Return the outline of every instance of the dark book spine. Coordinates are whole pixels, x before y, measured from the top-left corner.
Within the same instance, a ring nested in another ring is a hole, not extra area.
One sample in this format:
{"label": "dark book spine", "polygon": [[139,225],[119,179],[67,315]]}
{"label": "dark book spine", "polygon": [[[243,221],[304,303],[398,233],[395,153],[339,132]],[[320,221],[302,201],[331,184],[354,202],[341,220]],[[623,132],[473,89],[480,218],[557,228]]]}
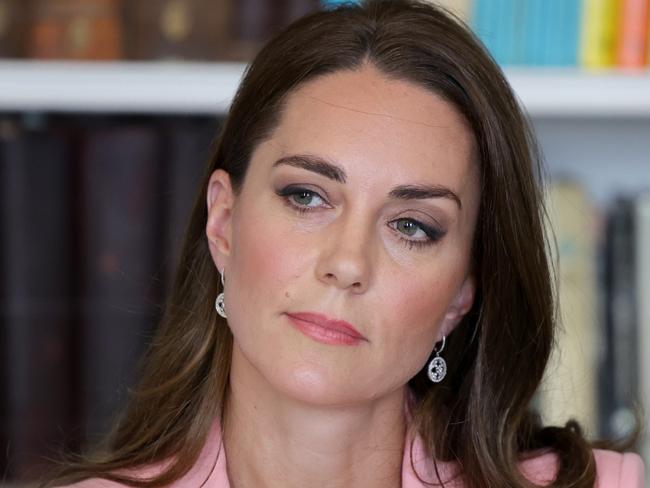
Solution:
{"label": "dark book spine", "polygon": [[114,60],[122,57],[122,45],[121,0],[34,0],[29,48],[29,56],[34,58],[53,59],[69,59]]}
{"label": "dark book spine", "polygon": [[316,0],[238,0],[235,4],[232,27],[232,46],[229,53],[229,57],[245,60],[251,60],[263,44],[293,21],[302,16],[320,9],[320,2]]}
{"label": "dark book spine", "polygon": [[82,159],[82,247],[84,251],[82,279],[82,328],[84,413],[86,420],[86,431],[91,441],[105,433],[118,409],[123,403],[126,388],[135,380],[135,367],[158,318],[159,280],[157,276],[160,259],[159,201],[161,167],[158,149],[158,133],[144,127],[126,127],[111,129],[95,129],[88,134]]}
{"label": "dark book spine", "polygon": [[248,60],[252,59],[261,46],[270,36],[276,24],[276,18],[273,6],[269,0],[237,0],[233,16],[232,31],[233,33],[231,55],[236,58]]}
{"label": "dark book spine", "polygon": [[0,58],[16,58],[24,56],[29,23],[29,0],[0,0]]}
{"label": "dark book spine", "polygon": [[209,157],[212,138],[216,132],[216,120],[192,122],[181,122],[169,124],[164,128],[166,145],[165,152],[167,156],[164,187],[162,203],[166,216],[163,220],[163,231],[165,235],[163,263],[165,270],[165,282],[167,287],[171,286],[174,274],[179,263],[181,249],[191,213],[199,188],[200,180]]}
{"label": "dark book spine", "polygon": [[602,406],[602,430],[607,437],[622,438],[630,434],[634,427],[636,406],[639,396],[639,378],[638,374],[639,364],[637,349],[638,334],[637,327],[637,311],[635,281],[636,275],[634,217],[632,201],[621,198],[614,202],[608,217],[605,266],[606,266],[605,286],[606,294],[605,306],[606,332],[606,348],[602,374],[605,384]]}
{"label": "dark book spine", "polygon": [[[637,321],[638,342],[636,350],[639,363],[639,391],[640,403],[647,409],[650,404],[650,354],[647,353],[650,349],[650,189],[640,193],[635,200],[634,204],[635,248],[636,275]],[[644,457],[646,464],[650,456],[650,432],[647,427],[648,423],[646,414],[646,428],[641,436],[640,451]]]}
{"label": "dark book spine", "polygon": [[148,0],[127,2],[124,11],[126,44],[126,57],[133,59],[190,59],[213,60],[226,57],[228,51],[229,29],[231,13],[231,0]]}
{"label": "dark book spine", "polygon": [[282,7],[280,11],[282,16],[279,20],[282,25],[285,26],[299,18],[310,13],[320,10],[321,5],[318,0],[281,0]]}
{"label": "dark book spine", "polygon": [[5,231],[2,235],[2,299],[0,310],[4,334],[5,358],[7,459],[9,477],[25,480],[38,475],[46,456],[52,457],[71,429],[72,394],[70,381],[73,357],[69,346],[73,320],[72,295],[73,258],[70,249],[72,219],[71,204],[70,148],[66,139],[51,132],[18,132],[2,142],[0,207]]}
{"label": "dark book spine", "polygon": [[[7,454],[0,455],[0,472],[10,474],[8,466],[10,441],[9,436],[10,431],[9,406],[10,395],[9,386],[9,373],[10,367],[8,345],[8,315],[5,310],[7,303],[7,279],[0,279],[0,452]],[[16,125],[10,120],[0,119],[0,185],[4,186],[6,175],[5,166],[7,147],[15,137]],[[7,233],[8,219],[5,198],[0,198],[0,277],[6,276],[7,249]]]}

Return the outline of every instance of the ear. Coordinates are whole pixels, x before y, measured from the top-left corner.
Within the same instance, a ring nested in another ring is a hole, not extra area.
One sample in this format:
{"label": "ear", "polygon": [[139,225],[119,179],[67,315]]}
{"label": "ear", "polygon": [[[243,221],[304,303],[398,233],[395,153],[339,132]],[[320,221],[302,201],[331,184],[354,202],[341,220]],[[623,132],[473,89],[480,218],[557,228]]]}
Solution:
{"label": "ear", "polygon": [[439,332],[439,336],[438,340],[442,340],[442,336],[448,336],[472,307],[475,295],[475,291],[476,287],[473,275],[468,275],[463,282],[460,288],[449,307],[441,325]]}
{"label": "ear", "polygon": [[222,272],[227,266],[228,259],[231,251],[232,233],[232,216],[235,201],[229,174],[221,169],[217,169],[212,174],[209,181],[207,189],[207,213],[206,234],[211,255],[216,266]]}

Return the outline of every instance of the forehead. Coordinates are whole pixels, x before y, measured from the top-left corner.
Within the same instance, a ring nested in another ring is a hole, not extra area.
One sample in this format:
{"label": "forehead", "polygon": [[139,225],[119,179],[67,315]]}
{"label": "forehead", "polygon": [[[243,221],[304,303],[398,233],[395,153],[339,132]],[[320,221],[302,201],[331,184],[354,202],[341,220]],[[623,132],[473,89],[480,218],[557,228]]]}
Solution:
{"label": "forehead", "polygon": [[295,153],[309,153],[325,156],[341,165],[353,180],[355,173],[364,182],[384,176],[394,183],[396,178],[402,180],[425,179],[433,183],[443,181],[460,191],[475,174],[473,136],[464,119],[452,105],[432,92],[407,81],[389,79],[370,65],[355,71],[343,71],[319,77],[301,86],[287,97],[280,123],[272,135],[270,149],[278,157]]}

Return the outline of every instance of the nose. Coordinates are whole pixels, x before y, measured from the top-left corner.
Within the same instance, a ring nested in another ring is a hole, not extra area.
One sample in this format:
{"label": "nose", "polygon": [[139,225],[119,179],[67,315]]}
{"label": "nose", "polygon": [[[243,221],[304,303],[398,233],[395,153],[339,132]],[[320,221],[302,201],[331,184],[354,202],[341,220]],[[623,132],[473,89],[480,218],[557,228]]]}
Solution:
{"label": "nose", "polygon": [[319,280],[327,284],[343,289],[350,289],[356,293],[362,293],[367,289],[371,275],[372,249],[371,242],[372,232],[369,225],[360,223],[360,219],[349,218],[338,225],[332,225],[326,230],[327,234],[326,239],[322,240],[323,245],[316,268],[316,273]]}

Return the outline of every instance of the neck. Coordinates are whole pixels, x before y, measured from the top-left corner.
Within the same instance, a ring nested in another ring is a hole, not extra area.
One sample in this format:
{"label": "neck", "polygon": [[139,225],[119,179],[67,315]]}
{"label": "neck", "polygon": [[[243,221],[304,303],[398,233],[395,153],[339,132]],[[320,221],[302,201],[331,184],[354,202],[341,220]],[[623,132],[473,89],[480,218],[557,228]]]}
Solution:
{"label": "neck", "polygon": [[331,405],[326,406],[310,404],[282,394],[273,388],[242,356],[235,345],[230,378],[230,389],[224,413],[223,438],[231,487],[238,488],[251,486],[269,488],[278,487],[287,488],[317,486],[325,488],[376,487],[399,487],[401,483],[401,472],[405,433],[404,404],[404,388],[397,390],[381,398],[373,399],[361,404]]}

